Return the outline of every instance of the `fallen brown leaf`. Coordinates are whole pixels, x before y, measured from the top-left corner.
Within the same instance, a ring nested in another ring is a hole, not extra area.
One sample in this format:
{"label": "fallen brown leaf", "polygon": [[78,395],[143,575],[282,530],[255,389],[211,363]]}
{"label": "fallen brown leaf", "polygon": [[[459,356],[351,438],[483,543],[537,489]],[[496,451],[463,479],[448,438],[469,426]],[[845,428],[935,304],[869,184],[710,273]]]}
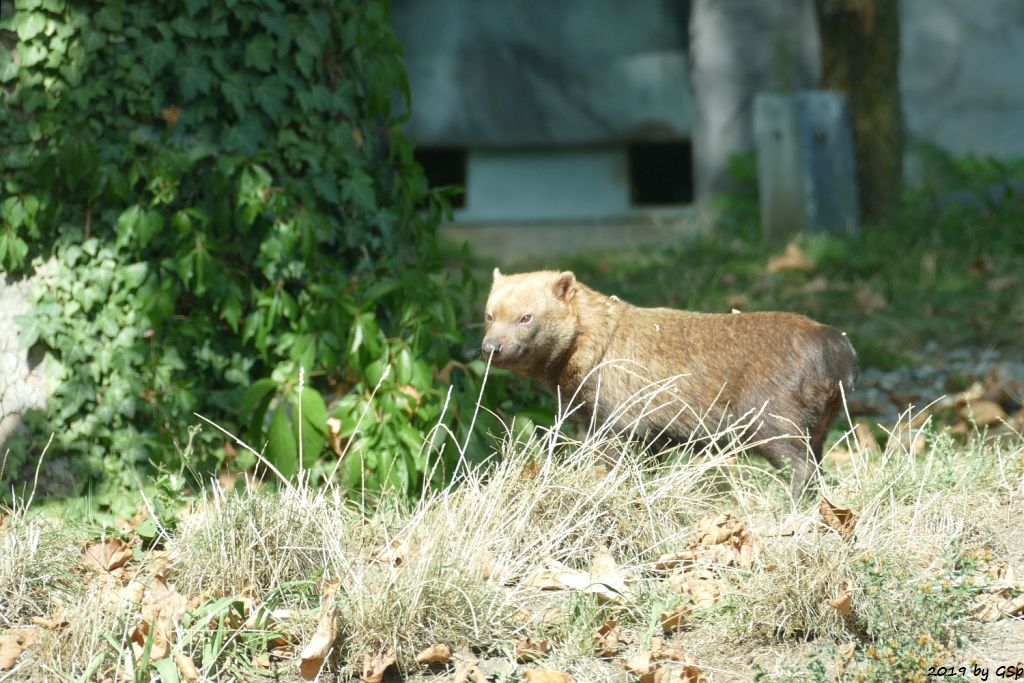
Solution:
{"label": "fallen brown leaf", "polygon": [[982,400],[977,400],[971,402],[960,410],[960,416],[965,420],[972,420],[978,427],[988,426],[999,423],[1007,418],[1007,414],[1003,408],[997,402]]}
{"label": "fallen brown leaf", "polygon": [[796,289],[797,292],[803,294],[814,294],[823,292],[828,290],[830,286],[829,281],[825,275],[819,275],[809,280]]}
{"label": "fallen brown leaf", "polygon": [[522,468],[521,473],[521,477],[526,480],[534,480],[541,471],[541,465],[539,461],[535,459],[530,459]]}
{"label": "fallen brown leaf", "polygon": [[593,638],[596,653],[598,657],[611,657],[617,654],[621,648],[620,635],[620,628],[618,622],[613,620],[607,620],[596,631]]}
{"label": "fallen brown leaf", "polygon": [[455,668],[452,683],[488,683],[487,677],[478,665],[480,661],[470,653],[467,648],[464,647],[453,656]]}
{"label": "fallen brown leaf", "polygon": [[319,673],[327,656],[332,648],[336,635],[337,609],[334,605],[334,598],[339,588],[335,583],[327,586],[321,599],[321,609],[317,627],[301,653],[300,674],[304,681],[314,680]]}
{"label": "fallen brown leaf", "polygon": [[632,601],[633,596],[626,584],[634,579],[630,574],[621,569],[610,553],[605,550],[601,550],[594,555],[589,572],[590,585],[585,590],[595,594],[599,600],[617,603]]}
{"label": "fallen brown leaf", "polygon": [[518,662],[523,663],[534,662],[550,653],[551,649],[550,641],[546,639],[540,640],[527,639],[517,639],[514,641],[515,645],[515,655]]}
{"label": "fallen brown leaf", "polygon": [[83,553],[83,562],[90,568],[100,573],[112,571],[124,565],[131,559],[133,551],[122,539],[113,538],[88,546]]}
{"label": "fallen brown leaf", "polygon": [[843,591],[840,595],[827,600],[827,604],[837,610],[840,614],[845,616],[851,612],[852,606],[852,597],[849,591]]}
{"label": "fallen brown leaf", "polygon": [[747,528],[744,521],[736,517],[730,511],[699,521],[697,527],[698,532],[697,540],[688,548],[704,560],[718,565],[750,568],[760,547],[759,542]]}
{"label": "fallen brown leaf", "polygon": [[35,616],[30,619],[32,624],[40,626],[49,630],[54,630],[66,627],[68,624],[66,617],[66,609],[61,609],[58,617],[47,617]]}
{"label": "fallen brown leaf", "polygon": [[685,550],[680,552],[664,554],[660,556],[654,565],[654,569],[660,571],[666,571],[675,569],[685,564],[693,564],[697,558],[697,553],[692,550]]}
{"label": "fallen brown leaf", "polygon": [[628,658],[623,662],[623,666],[627,673],[637,676],[644,676],[654,671],[655,667],[657,666],[657,662],[652,652],[643,652],[634,655]]}
{"label": "fallen brown leaf", "polygon": [[137,659],[142,656],[144,650],[149,643],[149,657],[152,662],[170,655],[176,632],[176,626],[181,620],[187,609],[187,599],[161,575],[156,575],[144,589],[140,620],[131,633],[132,648]]}
{"label": "fallen brown leaf", "polygon": [[417,664],[442,663],[447,662],[451,656],[450,648],[446,645],[442,644],[437,644],[426,648],[416,655],[415,660]]}
{"label": "fallen brown leaf", "polygon": [[546,557],[542,559],[543,567],[536,569],[528,574],[523,581],[524,586],[536,588],[543,590],[561,590],[579,585],[585,586],[590,577],[584,572],[572,569],[551,557]]}
{"label": "fallen brown leaf", "polygon": [[630,574],[622,570],[607,551],[598,551],[593,557],[590,571],[574,570],[550,557],[544,558],[544,567],[533,571],[523,581],[523,585],[544,590],[557,590],[570,589],[595,594],[600,601],[622,603],[633,599],[626,583],[634,579]]}
{"label": "fallen brown leaf", "polygon": [[698,667],[691,665],[668,665],[658,667],[650,674],[641,678],[639,683],[706,683],[706,678],[703,673]]}
{"label": "fallen brown leaf", "polygon": [[809,272],[814,270],[815,266],[795,242],[790,242],[786,247],[783,253],[775,256],[769,259],[766,265],[766,272],[772,274],[778,273],[784,271],[789,271],[796,270]]}
{"label": "fallen brown leaf", "polygon": [[192,659],[192,658],[175,648],[173,651],[173,658],[178,669],[185,681],[193,681],[198,680],[200,675]]}
{"label": "fallen brown leaf", "polygon": [[678,630],[688,619],[692,612],[692,608],[688,605],[682,605],[673,610],[661,612],[660,617],[661,626],[664,631],[669,631]]}
{"label": "fallen brown leaf", "polygon": [[846,540],[852,540],[857,518],[857,516],[852,510],[838,506],[834,504],[822,495],[820,506],[820,511],[823,523],[840,534]]}
{"label": "fallen brown leaf", "polygon": [[390,564],[395,567],[401,566],[404,563],[419,550],[419,546],[415,541],[395,538],[385,548],[378,553],[376,559],[378,561]]}
{"label": "fallen brown leaf", "polygon": [[993,622],[1004,618],[1024,615],[1024,592],[1012,598],[1012,589],[1008,587],[997,587],[997,592],[979,594],[976,598],[973,609],[976,618],[984,622]]}
{"label": "fallen brown leaf", "polygon": [[22,653],[37,640],[38,632],[34,629],[12,629],[0,636],[0,671],[8,670],[12,668]]}
{"label": "fallen brown leaf", "polygon": [[373,655],[365,653],[363,659],[362,672],[359,679],[363,683],[380,683],[383,679],[384,674],[387,668],[394,664],[396,660],[393,650],[389,648],[387,651]]}
{"label": "fallen brown leaf", "polygon": [[573,683],[573,679],[566,673],[558,670],[536,668],[526,669],[525,674],[527,683]]}
{"label": "fallen brown leaf", "polygon": [[714,605],[722,598],[723,590],[721,579],[713,569],[706,567],[696,567],[678,573],[669,579],[669,584],[673,589],[684,593],[690,597],[696,607],[703,608]]}
{"label": "fallen brown leaf", "polygon": [[886,308],[888,304],[884,296],[873,289],[865,283],[860,285],[857,289],[854,295],[854,300],[860,310],[865,314],[870,315],[881,309]]}

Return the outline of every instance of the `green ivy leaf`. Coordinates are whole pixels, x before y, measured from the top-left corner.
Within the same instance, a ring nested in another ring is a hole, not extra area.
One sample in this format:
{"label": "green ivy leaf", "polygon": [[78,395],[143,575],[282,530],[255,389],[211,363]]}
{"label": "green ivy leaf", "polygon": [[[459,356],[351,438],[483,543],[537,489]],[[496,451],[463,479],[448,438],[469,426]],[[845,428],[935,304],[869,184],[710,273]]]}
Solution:
{"label": "green ivy leaf", "polygon": [[194,17],[201,10],[207,7],[209,0],[185,0],[186,10],[190,16]]}
{"label": "green ivy leaf", "polygon": [[18,37],[22,41],[29,41],[44,30],[46,23],[46,18],[44,14],[25,10],[17,13],[14,18],[14,24]]}
{"label": "green ivy leaf", "polygon": [[[43,45],[26,43],[19,43],[16,49],[18,54],[21,66],[25,68],[33,67],[45,60],[48,54],[46,49]],[[27,101],[31,95],[39,95],[42,93],[32,92],[25,96]]]}
{"label": "green ivy leaf", "polygon": [[93,15],[93,21],[98,28],[104,29],[111,33],[120,33],[123,28],[123,15],[122,8],[118,6],[108,4]]}
{"label": "green ivy leaf", "polygon": [[243,118],[246,113],[246,107],[249,101],[249,86],[244,77],[236,73],[232,73],[223,80],[220,87],[222,93],[234,110],[239,119]]}
{"label": "green ivy leaf", "polygon": [[0,83],[6,83],[16,78],[19,73],[19,65],[11,57],[9,51],[5,50],[0,50]]}
{"label": "green ivy leaf", "polygon": [[187,38],[193,39],[198,37],[198,32],[196,24],[192,19],[185,17],[178,17],[171,21],[171,25],[175,32]]}
{"label": "green ivy leaf", "polygon": [[130,289],[136,289],[143,283],[148,271],[148,264],[141,262],[128,265],[122,269],[121,274],[126,286]]}
{"label": "green ivy leaf", "polygon": [[166,65],[173,60],[175,53],[174,43],[169,40],[151,41],[153,40],[144,40],[138,45],[137,52],[141,62],[150,75],[155,75]]}
{"label": "green ivy leaf", "polygon": [[286,85],[278,78],[268,78],[262,80],[253,90],[254,97],[256,102],[267,115],[274,119],[280,118],[284,105],[284,101],[288,95],[288,90]]}
{"label": "green ivy leaf", "polygon": [[199,94],[209,94],[214,83],[214,78],[209,65],[201,50],[197,48],[186,49],[185,57],[179,67],[180,73],[180,85],[182,96],[187,100],[191,100]]}
{"label": "green ivy leaf", "polygon": [[270,73],[274,60],[274,42],[273,38],[267,35],[258,35],[249,41],[245,48],[244,59],[245,66],[254,68],[265,73]]}
{"label": "green ivy leaf", "polygon": [[376,199],[373,189],[373,180],[363,171],[355,170],[350,175],[348,179],[344,182],[342,192],[342,198],[358,207],[367,211],[374,211],[376,208]]}

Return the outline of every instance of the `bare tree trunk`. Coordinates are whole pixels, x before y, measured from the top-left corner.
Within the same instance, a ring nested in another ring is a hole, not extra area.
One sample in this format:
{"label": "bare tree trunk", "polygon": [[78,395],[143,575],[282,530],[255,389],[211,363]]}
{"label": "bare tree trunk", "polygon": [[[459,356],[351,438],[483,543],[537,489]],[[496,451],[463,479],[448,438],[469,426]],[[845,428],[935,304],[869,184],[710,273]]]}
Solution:
{"label": "bare tree trunk", "polygon": [[860,214],[866,222],[878,221],[889,206],[900,194],[903,177],[904,134],[898,70],[900,49],[899,0],[816,0],[822,47],[822,88],[846,91],[850,100],[856,150]]}
{"label": "bare tree trunk", "polygon": [[693,0],[689,21],[690,43],[690,82],[693,93],[693,167],[696,203],[703,210],[710,209],[714,198],[731,189],[728,167],[732,156],[753,151],[753,99],[759,91],[783,92],[816,87],[820,80],[820,48],[813,0]]}

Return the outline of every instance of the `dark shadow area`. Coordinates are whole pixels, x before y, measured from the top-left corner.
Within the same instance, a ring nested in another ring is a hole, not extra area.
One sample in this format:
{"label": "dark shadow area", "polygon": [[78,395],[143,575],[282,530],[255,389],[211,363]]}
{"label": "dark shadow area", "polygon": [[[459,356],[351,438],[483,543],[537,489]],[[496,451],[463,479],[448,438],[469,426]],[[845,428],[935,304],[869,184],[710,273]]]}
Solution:
{"label": "dark shadow area", "polygon": [[638,206],[682,204],[692,203],[693,197],[692,148],[690,141],[672,141],[670,142],[642,143],[630,145],[628,150],[631,203]]}
{"label": "dark shadow area", "polygon": [[[427,178],[428,184],[431,189],[449,186],[465,187],[467,176],[467,158],[468,154],[466,148],[450,147],[423,147],[415,149],[414,159],[421,165]],[[451,197],[451,204],[453,208],[460,208],[465,206],[465,191]]]}

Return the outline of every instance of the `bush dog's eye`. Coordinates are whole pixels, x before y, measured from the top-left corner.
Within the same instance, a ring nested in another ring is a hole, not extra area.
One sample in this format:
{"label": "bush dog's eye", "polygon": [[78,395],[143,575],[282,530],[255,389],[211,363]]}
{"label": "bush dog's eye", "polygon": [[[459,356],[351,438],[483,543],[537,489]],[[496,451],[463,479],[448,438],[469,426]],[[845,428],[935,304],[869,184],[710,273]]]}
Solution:
{"label": "bush dog's eye", "polygon": [[522,316],[519,321],[520,324],[527,324],[531,322],[533,318],[534,317],[530,314],[525,314],[527,315]]}

